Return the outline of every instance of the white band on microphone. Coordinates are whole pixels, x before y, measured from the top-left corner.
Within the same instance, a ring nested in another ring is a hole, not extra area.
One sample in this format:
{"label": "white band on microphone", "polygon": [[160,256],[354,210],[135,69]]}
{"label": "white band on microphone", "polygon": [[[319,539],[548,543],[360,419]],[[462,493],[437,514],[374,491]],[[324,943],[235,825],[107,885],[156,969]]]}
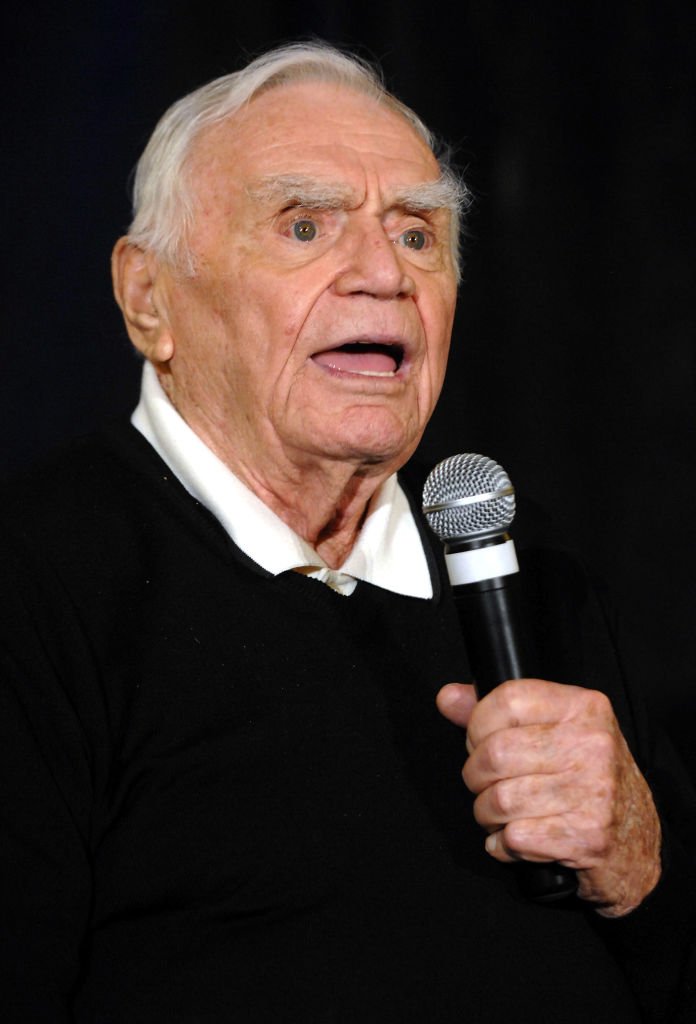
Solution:
{"label": "white band on microphone", "polygon": [[513,540],[469,550],[446,553],[445,558],[450,581],[453,586],[464,585],[516,573],[519,569]]}

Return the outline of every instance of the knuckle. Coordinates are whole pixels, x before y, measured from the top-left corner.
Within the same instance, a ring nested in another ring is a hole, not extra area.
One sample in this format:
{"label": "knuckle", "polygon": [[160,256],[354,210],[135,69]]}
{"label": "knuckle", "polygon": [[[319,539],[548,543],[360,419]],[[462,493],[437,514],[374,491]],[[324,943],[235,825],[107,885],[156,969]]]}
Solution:
{"label": "knuckle", "polygon": [[600,691],[587,689],[582,691],[582,700],[586,713],[592,717],[605,718],[612,716],[613,714],[611,703],[606,695]]}
{"label": "knuckle", "polygon": [[505,736],[501,733],[496,733],[489,737],[487,741],[487,757],[491,770],[496,774],[504,774],[506,767],[508,756],[508,743]]}
{"label": "knuckle", "polygon": [[461,772],[462,778],[465,785],[470,791],[476,793],[478,789],[475,772],[470,763],[469,759],[464,765]]}
{"label": "knuckle", "polygon": [[602,800],[589,812],[582,816],[579,820],[578,825],[579,831],[590,837],[608,836],[611,832],[615,824],[615,817],[610,807]]}
{"label": "knuckle", "polygon": [[[602,770],[611,772],[616,759],[616,745],[614,737],[607,731],[601,730],[593,733],[590,738],[588,755],[591,757],[593,766],[598,770]],[[606,784],[609,785],[611,780],[611,773],[606,780]]]}
{"label": "knuckle", "polygon": [[505,826],[504,833],[505,846],[509,852],[514,855],[521,855],[527,850],[529,836],[528,831],[521,823],[511,822]]}
{"label": "knuckle", "polygon": [[514,716],[527,702],[529,698],[529,686],[527,681],[523,680],[508,680],[499,687],[499,693],[508,711]]}
{"label": "knuckle", "polygon": [[517,803],[516,792],[517,788],[514,780],[504,780],[497,783],[492,790],[492,802],[495,808],[503,818],[508,818],[514,811]]}
{"label": "knuckle", "polygon": [[479,794],[473,805],[473,816],[477,824],[483,827],[487,827],[489,823],[489,814],[486,800],[484,800]]}
{"label": "knuckle", "polygon": [[615,739],[610,732],[600,728],[574,730],[570,737],[575,737],[568,752],[572,762],[578,771],[589,779],[594,779],[595,793],[613,783],[617,761],[617,751]]}

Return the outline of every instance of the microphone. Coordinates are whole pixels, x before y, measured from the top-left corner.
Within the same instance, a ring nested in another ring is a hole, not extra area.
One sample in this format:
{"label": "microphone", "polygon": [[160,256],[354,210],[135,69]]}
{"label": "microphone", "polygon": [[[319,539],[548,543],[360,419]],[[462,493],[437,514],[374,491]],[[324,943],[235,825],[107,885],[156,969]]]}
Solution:
{"label": "microphone", "polygon": [[[480,699],[505,680],[536,676],[529,638],[524,629],[519,600],[519,567],[513,541],[507,532],[515,516],[514,488],[504,468],[481,454],[459,454],[440,462],[427,477],[423,492],[423,511],[431,528],[445,545],[445,560],[461,627],[469,656],[477,694]],[[538,902],[553,902],[574,895],[577,889],[577,878],[572,870],[560,864],[520,861],[515,865],[521,890],[528,897]]]}

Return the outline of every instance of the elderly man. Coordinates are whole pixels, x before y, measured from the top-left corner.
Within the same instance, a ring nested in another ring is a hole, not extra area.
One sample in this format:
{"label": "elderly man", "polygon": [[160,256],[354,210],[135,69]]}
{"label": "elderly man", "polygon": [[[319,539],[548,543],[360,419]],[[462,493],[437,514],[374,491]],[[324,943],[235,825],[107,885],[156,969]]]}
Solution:
{"label": "elderly man", "polygon": [[[476,703],[467,662],[437,550],[397,473],[416,448],[443,382],[457,286],[457,222],[465,190],[435,155],[428,130],[359,62],[321,44],[284,47],[182,99],[161,120],[138,167],[133,228],[113,250],[114,288],[131,340],[145,358],[141,399],[132,421],[57,455],[7,494],[2,531],[7,601],[3,632],[3,856],[4,1020],[93,1022],[272,1022],[591,1021],[687,1020],[693,988],[694,881],[672,819],[683,815],[669,786],[660,818],[643,772],[666,777],[669,768],[628,697],[593,594],[563,559],[538,556],[529,563],[529,598],[549,679],[507,682]],[[520,896],[509,860],[560,861],[577,872],[577,897],[550,907]]]}

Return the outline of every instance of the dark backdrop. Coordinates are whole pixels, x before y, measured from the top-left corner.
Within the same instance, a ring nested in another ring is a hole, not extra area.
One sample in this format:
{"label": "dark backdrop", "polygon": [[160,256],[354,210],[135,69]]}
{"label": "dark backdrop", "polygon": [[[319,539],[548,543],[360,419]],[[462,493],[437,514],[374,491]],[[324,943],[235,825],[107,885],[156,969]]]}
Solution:
{"label": "dark backdrop", "polygon": [[469,219],[466,265],[447,387],[423,446],[428,458],[479,450],[501,461],[517,485],[606,578],[622,611],[635,664],[645,677],[650,704],[696,768],[690,741],[696,718],[696,682],[690,648],[696,597],[694,386],[695,105],[696,7],[691,0],[566,0],[473,0],[450,9],[418,0],[222,3],[95,0],[90,3],[24,3],[6,10],[3,156],[6,203],[3,254],[4,315],[0,406],[3,474],[24,465],[50,446],[133,408],[139,372],[109,292],[110,246],[129,221],[128,176],[158,116],[173,99],[278,41],[314,34],[381,60],[390,86],[452,144],[477,199]]}

